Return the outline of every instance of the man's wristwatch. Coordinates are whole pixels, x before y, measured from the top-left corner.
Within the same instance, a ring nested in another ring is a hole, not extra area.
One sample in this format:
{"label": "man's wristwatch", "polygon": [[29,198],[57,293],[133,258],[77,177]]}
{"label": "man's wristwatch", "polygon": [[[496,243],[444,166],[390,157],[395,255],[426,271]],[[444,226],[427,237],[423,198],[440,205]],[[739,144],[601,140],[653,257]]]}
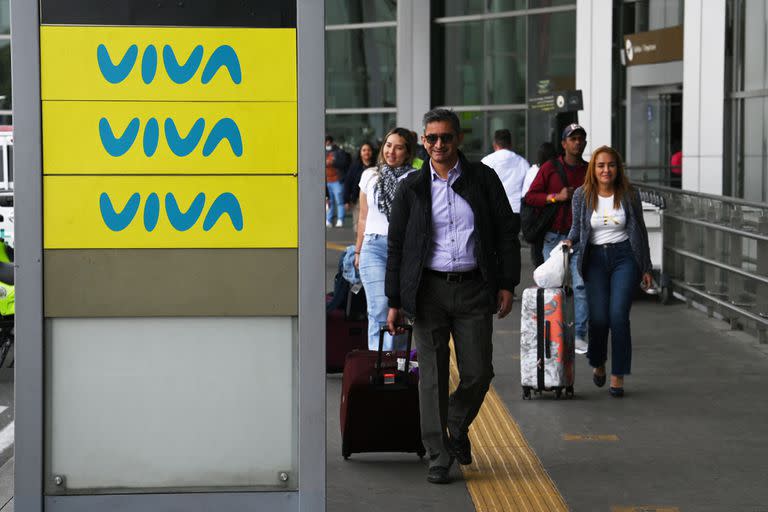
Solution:
{"label": "man's wristwatch", "polygon": [[555,194],[551,194],[547,197],[547,201],[550,203],[556,203],[557,201],[556,196]]}

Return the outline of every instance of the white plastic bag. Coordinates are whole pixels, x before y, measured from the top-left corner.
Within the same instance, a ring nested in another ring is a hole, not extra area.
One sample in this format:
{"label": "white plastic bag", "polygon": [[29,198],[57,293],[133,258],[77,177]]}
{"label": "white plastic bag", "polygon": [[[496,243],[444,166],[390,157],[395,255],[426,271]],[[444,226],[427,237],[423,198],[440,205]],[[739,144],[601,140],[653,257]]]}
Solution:
{"label": "white plastic bag", "polygon": [[533,275],[535,283],[540,287],[545,288],[557,288],[563,286],[565,277],[565,266],[562,246],[564,242],[559,242],[551,251],[549,257],[543,264],[536,268]]}

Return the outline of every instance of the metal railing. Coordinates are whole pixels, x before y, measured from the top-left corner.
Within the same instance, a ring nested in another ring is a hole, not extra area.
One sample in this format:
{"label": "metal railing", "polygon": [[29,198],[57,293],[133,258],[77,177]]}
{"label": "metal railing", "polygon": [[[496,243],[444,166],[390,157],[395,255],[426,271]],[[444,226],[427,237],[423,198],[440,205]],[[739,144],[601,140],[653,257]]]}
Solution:
{"label": "metal railing", "polygon": [[636,183],[643,200],[663,208],[663,259],[662,272],[671,291],[691,304],[695,302],[705,306],[710,316],[718,316],[730,322],[732,328],[745,330],[755,335],[762,344],[768,342],[768,204],[748,201],[729,197],[697,193],[666,187]]}

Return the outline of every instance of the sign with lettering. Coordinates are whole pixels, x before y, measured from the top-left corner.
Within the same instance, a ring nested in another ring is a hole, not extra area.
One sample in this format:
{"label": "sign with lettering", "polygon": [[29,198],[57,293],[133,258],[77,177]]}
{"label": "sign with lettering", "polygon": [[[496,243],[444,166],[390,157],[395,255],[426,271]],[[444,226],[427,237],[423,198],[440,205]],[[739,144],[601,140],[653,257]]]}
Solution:
{"label": "sign with lettering", "polygon": [[683,60],[683,25],[653,31],[626,35],[624,39],[624,61],[627,66],[658,63]]}

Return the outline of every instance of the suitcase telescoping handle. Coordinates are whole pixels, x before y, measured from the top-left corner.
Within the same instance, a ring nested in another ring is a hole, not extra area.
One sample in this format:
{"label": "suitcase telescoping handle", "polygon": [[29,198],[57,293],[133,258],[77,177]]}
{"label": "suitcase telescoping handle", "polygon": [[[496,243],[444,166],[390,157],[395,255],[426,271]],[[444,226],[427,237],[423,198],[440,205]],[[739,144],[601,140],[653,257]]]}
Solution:
{"label": "suitcase telescoping handle", "polygon": [[563,283],[563,287],[569,286],[571,280],[570,269],[570,247],[564,244],[562,246],[564,266]]}
{"label": "suitcase telescoping handle", "polygon": [[[409,370],[410,360],[410,355],[412,347],[413,327],[407,324],[396,325],[396,328],[402,328],[407,334],[407,345],[405,355],[405,373],[407,374]],[[388,331],[387,327],[381,327],[379,334],[379,343],[376,370],[378,375],[381,371],[382,367],[384,336]]]}
{"label": "suitcase telescoping handle", "polygon": [[551,321],[545,321],[544,326],[544,342],[545,358],[550,360],[551,356]]}

